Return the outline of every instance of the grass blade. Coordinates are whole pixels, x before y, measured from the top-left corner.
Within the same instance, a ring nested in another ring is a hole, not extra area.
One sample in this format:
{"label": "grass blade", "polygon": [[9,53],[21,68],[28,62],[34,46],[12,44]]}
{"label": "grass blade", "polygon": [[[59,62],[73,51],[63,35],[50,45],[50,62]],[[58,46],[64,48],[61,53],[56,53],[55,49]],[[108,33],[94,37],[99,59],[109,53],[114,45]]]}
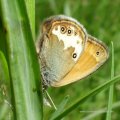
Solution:
{"label": "grass blade", "polygon": [[4,83],[10,87],[10,81],[8,80],[10,80],[9,76],[9,72],[7,62],[3,53],[0,51],[0,83],[4,82]]}
{"label": "grass blade", "polygon": [[35,17],[32,16],[35,16],[35,0],[25,0],[27,11],[30,22],[30,25],[33,37],[35,40]]}
{"label": "grass blade", "polygon": [[30,23],[28,17],[24,0],[17,0],[19,1],[14,0],[8,1],[10,0],[1,0],[2,11],[4,16],[3,17],[4,25],[6,29],[7,33],[7,47],[9,60],[9,64],[11,79],[13,88],[14,96],[13,95],[14,101],[15,115],[15,119],[19,120],[23,120],[23,119],[27,120],[31,120],[35,119],[38,120],[42,119],[43,114],[42,105],[43,105],[42,98],[42,88],[39,80],[40,78],[40,74],[39,65],[36,52],[30,27]]}
{"label": "grass blade", "polygon": [[54,118],[58,116],[63,110],[69,99],[69,96],[66,96],[58,107],[57,109],[52,115],[50,119],[50,120],[54,120]]}
{"label": "grass blade", "polygon": [[[95,118],[101,115],[101,114],[106,113],[107,109],[106,107],[101,109],[97,111],[95,111],[95,112],[90,114],[87,116],[81,119],[84,120],[93,120],[98,118]],[[120,102],[117,102],[113,104],[112,109],[116,109],[120,107]]]}
{"label": "grass blade", "polygon": [[8,104],[6,104],[6,100],[8,102],[11,102],[11,94],[10,83],[9,72],[6,59],[5,58],[4,54],[0,51],[0,120],[6,119],[8,118],[12,119],[9,117],[9,114],[13,114],[12,113],[11,109],[12,110],[10,106],[10,103]]}
{"label": "grass blade", "polygon": [[[108,106],[108,110],[106,118],[106,120],[111,120],[112,109],[113,95],[114,89],[114,85],[113,83],[110,87],[109,91],[109,95]],[[111,42],[112,48],[112,59],[111,72],[111,81],[114,77],[114,49],[113,42]]]}
{"label": "grass blade", "polygon": [[113,79],[108,81],[103,84],[92,90],[86,95],[79,99],[77,100],[79,101],[77,101],[62,113],[55,118],[54,120],[56,120],[60,119],[64,117],[79,106],[81,103],[86,102],[84,101],[91,97],[95,95],[106,88],[107,88],[114,83],[120,80],[120,75],[117,76],[113,78]]}

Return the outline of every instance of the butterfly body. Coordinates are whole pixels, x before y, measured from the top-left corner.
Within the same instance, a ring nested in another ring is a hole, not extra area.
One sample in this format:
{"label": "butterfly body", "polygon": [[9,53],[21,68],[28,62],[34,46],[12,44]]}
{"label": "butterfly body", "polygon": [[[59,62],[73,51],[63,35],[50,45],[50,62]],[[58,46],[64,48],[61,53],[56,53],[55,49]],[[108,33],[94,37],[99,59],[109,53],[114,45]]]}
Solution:
{"label": "butterfly body", "polygon": [[64,16],[59,16],[51,17],[44,22],[42,26],[42,30],[41,35],[38,46],[38,53],[40,57],[41,71],[43,82],[48,86],[53,86],[57,87],[65,85],[76,81],[83,78],[88,75],[94,71],[104,63],[108,57],[108,53],[107,50],[102,43],[98,42],[96,39],[91,36],[88,35],[84,27],[74,19]]}

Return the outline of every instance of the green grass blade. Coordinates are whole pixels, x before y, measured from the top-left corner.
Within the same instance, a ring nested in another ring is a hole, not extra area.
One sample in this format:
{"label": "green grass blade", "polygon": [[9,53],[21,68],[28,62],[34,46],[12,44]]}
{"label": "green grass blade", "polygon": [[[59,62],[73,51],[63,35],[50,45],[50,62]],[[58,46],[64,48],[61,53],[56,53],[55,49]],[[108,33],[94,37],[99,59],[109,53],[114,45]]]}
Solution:
{"label": "green grass blade", "polygon": [[70,4],[67,0],[64,5],[64,14],[68,16],[71,16],[71,11]]}
{"label": "green grass blade", "polygon": [[60,119],[64,117],[79,106],[81,103],[86,102],[84,101],[91,97],[95,95],[106,88],[107,88],[114,83],[120,80],[120,75],[117,76],[113,78],[113,79],[108,81],[103,84],[92,90],[86,95],[79,99],[72,105],[62,113],[55,118],[54,120],[56,120]]}
{"label": "green grass blade", "polygon": [[25,0],[27,11],[30,22],[30,26],[32,31],[33,38],[35,39],[35,17],[32,16],[35,16],[35,0]]}
{"label": "green grass blade", "polygon": [[4,82],[6,84],[10,87],[10,81],[8,80],[10,80],[9,76],[9,72],[7,62],[3,53],[0,51],[0,83]]}
{"label": "green grass blade", "polygon": [[[110,87],[109,92],[109,96],[108,105],[108,109],[107,113],[106,120],[111,120],[112,109],[113,95],[114,89],[114,85],[113,83]],[[112,59],[111,72],[111,81],[114,77],[114,49],[113,42],[111,42],[112,48]]]}
{"label": "green grass blade", "polygon": [[[94,120],[98,118],[101,114],[106,113],[107,108],[105,107],[106,108],[102,108],[97,111],[94,112],[88,115],[81,119],[84,120]],[[120,102],[117,102],[113,104],[112,109],[116,109],[120,107]]]}
{"label": "green grass blade", "polygon": [[51,10],[55,13],[53,14],[57,14],[58,13],[57,4],[56,6],[56,1],[54,0],[48,0],[48,1],[50,5]]}
{"label": "green grass blade", "polygon": [[0,51],[0,120],[2,120],[6,118],[6,119],[11,117],[9,117],[10,112],[12,112],[11,109],[10,105],[5,102],[5,101],[10,102],[11,102],[11,96],[10,83],[9,72],[6,59],[5,58],[4,54]]}
{"label": "green grass blade", "polygon": [[40,74],[39,65],[32,36],[32,34],[28,17],[24,0],[17,0],[19,1],[13,0],[1,0],[2,9],[4,21],[4,26],[6,27],[7,35],[7,46],[9,61],[9,65],[11,78],[13,89],[14,95],[13,97],[14,101],[15,115],[15,119],[20,120],[34,120],[34,119],[38,120],[42,119],[43,114],[42,105],[43,105],[42,98],[42,88],[40,82]]}
{"label": "green grass blade", "polygon": [[65,106],[67,103],[69,99],[69,96],[66,96],[57,108],[57,109],[52,115],[50,119],[50,120],[54,120],[54,118],[58,116],[63,110],[65,107]]}

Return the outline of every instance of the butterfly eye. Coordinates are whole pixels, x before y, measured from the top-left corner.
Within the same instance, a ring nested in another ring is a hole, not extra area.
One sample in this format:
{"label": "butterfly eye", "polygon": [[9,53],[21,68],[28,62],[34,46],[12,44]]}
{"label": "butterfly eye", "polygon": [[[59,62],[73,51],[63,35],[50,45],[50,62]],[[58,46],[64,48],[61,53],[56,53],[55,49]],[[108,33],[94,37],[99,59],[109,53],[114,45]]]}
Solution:
{"label": "butterfly eye", "polygon": [[73,53],[73,58],[76,58],[77,56],[77,54],[75,53]]}
{"label": "butterfly eye", "polygon": [[66,29],[63,25],[61,28],[61,33],[63,33],[63,35],[66,31]]}

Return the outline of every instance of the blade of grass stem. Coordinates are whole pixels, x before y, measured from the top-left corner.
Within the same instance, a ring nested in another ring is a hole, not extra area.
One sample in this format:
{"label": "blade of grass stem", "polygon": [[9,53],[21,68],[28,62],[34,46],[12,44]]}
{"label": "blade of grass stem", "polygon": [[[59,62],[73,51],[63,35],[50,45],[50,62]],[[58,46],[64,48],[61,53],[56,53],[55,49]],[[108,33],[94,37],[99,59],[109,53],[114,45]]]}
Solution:
{"label": "blade of grass stem", "polygon": [[[94,112],[95,113],[92,113],[87,116],[81,119],[84,120],[93,120],[100,115],[104,113],[106,113],[107,109],[108,108],[103,108],[99,110]],[[120,102],[117,102],[113,104],[112,109],[115,109],[120,107]]]}
{"label": "blade of grass stem", "polygon": [[[112,112],[111,113],[112,109],[113,96],[114,90],[114,84],[112,84],[109,89],[109,93],[108,106],[108,111],[106,116],[106,120],[111,120],[111,116]],[[112,50],[112,58],[111,62],[112,60],[111,69],[111,81],[114,77],[114,47],[113,42],[111,42]]]}
{"label": "blade of grass stem", "polygon": [[32,35],[35,41],[35,17],[32,16],[35,16],[35,0],[25,0],[27,11],[30,22],[31,32],[32,30]]}
{"label": "blade of grass stem", "polygon": [[7,34],[7,48],[9,60],[9,65],[11,80],[12,85],[14,94],[13,98],[14,100],[13,102],[15,110],[14,115],[16,120],[24,120],[22,119],[29,120],[35,120],[33,119],[39,120],[43,118],[43,112],[42,108],[43,104],[42,99],[42,87],[40,79],[40,72],[38,60],[37,55],[36,53],[33,39],[29,21],[24,0],[17,0],[19,1],[13,0],[1,0],[2,5],[3,19]]}
{"label": "blade of grass stem", "polygon": [[65,107],[65,106],[67,103],[69,99],[69,96],[66,96],[62,101],[59,106],[58,106],[56,111],[54,112],[50,118],[50,120],[54,120],[54,118],[60,114],[63,110]]}
{"label": "blade of grass stem", "polygon": [[8,113],[13,112],[10,110],[12,110],[10,106],[8,104],[7,105],[5,101],[11,102],[11,94],[10,83],[9,72],[7,62],[3,53],[0,51],[0,120],[2,120],[6,118],[7,116],[8,118]]}
{"label": "blade of grass stem", "polygon": [[113,79],[108,81],[101,85],[92,90],[86,95],[79,99],[75,102],[74,103],[73,105],[72,105],[64,111],[53,120],[56,120],[61,119],[67,115],[72,111],[76,109],[81,103],[86,102],[84,101],[91,97],[95,95],[103,90],[107,88],[114,83],[120,80],[120,75],[117,76],[113,78]]}

